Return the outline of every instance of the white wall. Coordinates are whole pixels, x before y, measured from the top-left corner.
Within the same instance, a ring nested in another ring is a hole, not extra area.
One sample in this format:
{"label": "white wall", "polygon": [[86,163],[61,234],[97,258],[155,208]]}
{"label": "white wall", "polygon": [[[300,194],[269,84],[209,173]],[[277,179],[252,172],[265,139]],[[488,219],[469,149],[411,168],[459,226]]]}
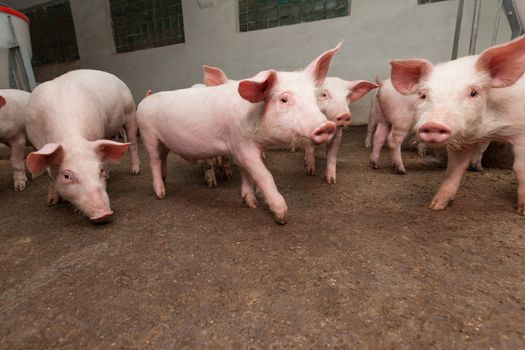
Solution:
{"label": "white wall", "polygon": [[[195,0],[182,0],[186,43],[127,53],[116,54],[112,36],[108,0],[71,0],[77,38],[81,61],[75,63],[37,69],[37,77],[51,78],[68,69],[81,67],[105,70],[117,75],[129,86],[137,100],[141,99],[148,88],[157,91],[187,87],[202,80],[201,65],[206,64],[220,67],[232,78],[250,77],[260,70],[271,68],[289,70],[302,68],[323,51],[336,45],[339,40],[345,39],[343,49],[335,56],[330,73],[348,79],[366,79],[373,80],[375,76],[388,77],[389,73],[388,59],[397,58],[423,57],[435,62],[450,60],[457,9],[457,0],[452,0],[424,5],[417,5],[417,0],[352,0],[351,16],[347,17],[242,33],[237,31],[237,19],[236,0],[218,0],[215,8],[200,9]],[[478,37],[478,52],[490,45],[497,4],[497,0],[483,0],[480,29]],[[466,54],[472,17],[474,0],[466,0],[460,55]],[[368,98],[355,104],[352,110],[357,124],[366,122],[369,102]],[[44,1],[40,0],[3,0],[20,10]],[[506,41],[511,37],[506,18],[502,15],[498,42]]]}

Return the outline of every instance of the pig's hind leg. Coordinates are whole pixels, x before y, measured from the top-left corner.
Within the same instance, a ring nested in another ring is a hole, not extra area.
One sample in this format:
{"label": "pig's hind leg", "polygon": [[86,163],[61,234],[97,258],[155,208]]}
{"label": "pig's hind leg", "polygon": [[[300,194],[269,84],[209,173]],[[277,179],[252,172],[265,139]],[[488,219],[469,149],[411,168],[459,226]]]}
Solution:
{"label": "pig's hind leg", "polygon": [[131,171],[132,175],[136,175],[140,174],[140,159],[138,154],[138,150],[137,137],[138,129],[135,109],[133,108],[126,116],[126,121],[125,128],[127,140],[130,144],[129,149],[131,160]]}
{"label": "pig's hind leg", "polygon": [[373,142],[373,150],[370,157],[370,163],[374,169],[380,169],[379,161],[381,149],[386,141],[390,130],[390,125],[384,121],[379,121],[376,128],[374,135]]}
{"label": "pig's hind leg", "polygon": [[151,131],[142,128],[141,133],[143,143],[147,151],[149,157],[150,167],[152,175],[154,192],[159,199],[164,199],[166,195],[165,185],[164,184],[166,172],[167,155],[169,151],[165,146]]}

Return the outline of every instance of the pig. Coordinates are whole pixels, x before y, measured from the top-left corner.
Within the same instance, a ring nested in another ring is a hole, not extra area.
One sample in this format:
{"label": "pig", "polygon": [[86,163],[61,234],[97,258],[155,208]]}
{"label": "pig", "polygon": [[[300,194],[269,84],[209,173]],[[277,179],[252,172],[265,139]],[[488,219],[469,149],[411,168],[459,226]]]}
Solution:
{"label": "pig", "polygon": [[461,179],[480,143],[489,140],[498,140],[512,144],[515,157],[513,168],[518,180],[517,210],[519,214],[525,215],[525,117],[523,113],[525,106],[525,37],[523,36],[510,42],[488,48],[478,55],[468,56],[436,65],[424,59],[391,60],[391,77],[393,85],[401,94],[408,95],[417,94],[415,127],[419,141],[432,145],[447,145],[448,159],[445,178],[428,208],[442,210],[452,203],[458,191]]}
{"label": "pig", "polygon": [[[222,156],[210,159],[204,160],[205,176],[205,181],[208,187],[211,188],[217,187],[217,181],[215,171],[215,165],[217,165],[222,171],[226,180],[231,180],[233,176],[231,169],[230,158],[226,155],[222,155]],[[235,83],[235,81],[229,79],[225,73],[219,68],[205,65],[203,66],[204,76],[204,84],[196,84],[191,87],[208,87],[222,85],[230,82]]]}
{"label": "pig", "polygon": [[[129,146],[131,157],[131,170],[134,175],[140,173],[140,162],[137,151],[137,127],[134,100],[127,86],[114,75],[101,71],[80,69],[72,71],[40,85],[33,92],[28,105],[26,127],[28,137],[37,150],[27,156],[27,168],[34,174],[39,174],[47,169],[51,179],[48,191],[47,205],[56,205],[61,197],[72,203],[93,223],[107,223],[113,215],[106,190],[106,181],[109,174],[109,165],[123,157]],[[121,143],[103,139],[113,137],[124,124],[129,143]]]}
{"label": "pig", "polygon": [[[317,99],[319,107],[328,119],[336,124],[337,130],[333,139],[326,144],[326,150],[327,164],[325,172],[325,179],[328,184],[336,184],[336,167],[338,150],[342,137],[343,127],[350,125],[351,115],[349,105],[364,96],[370,91],[379,86],[366,80],[348,81],[335,77],[327,77],[317,92]],[[315,149],[311,143],[305,147],[305,163],[307,175],[315,175]]]}
{"label": "pig", "polygon": [[30,93],[20,90],[10,89],[0,90],[0,104],[2,107],[0,110],[0,142],[10,146],[10,162],[13,172],[14,187],[15,191],[20,191],[25,189],[27,182],[27,178],[24,165],[24,157],[26,141],[25,121],[26,117],[26,109],[30,97]]}
{"label": "pig", "polygon": [[[417,95],[404,95],[398,92],[392,84],[391,78],[383,81],[375,80],[380,86],[375,95],[372,101],[370,109],[365,147],[368,149],[372,147],[372,152],[370,156],[370,163],[375,170],[380,168],[379,162],[380,154],[382,148],[387,139],[389,144],[392,149],[392,162],[394,169],[398,174],[405,175],[406,173],[402,158],[401,147],[406,137],[411,133],[416,122],[415,117],[416,109]],[[479,145],[476,152],[471,161],[471,166],[473,170],[484,171],[481,162],[483,154],[490,142],[486,141]],[[418,146],[418,151],[421,156],[426,155],[426,149],[425,144],[421,143]]]}
{"label": "pig", "polygon": [[285,200],[276,187],[273,177],[262,161],[262,152],[269,147],[292,144],[296,141],[305,139],[317,145],[330,141],[336,132],[336,124],[328,121],[319,109],[316,98],[316,88],[321,85],[326,76],[332,57],[339,48],[340,44],[336,48],[324,52],[302,71],[293,72],[261,71],[254,77],[236,82],[200,89],[193,88],[157,93],[145,98],[138,106],[137,117],[142,138],[149,156],[154,192],[159,199],[165,198],[166,159],[169,152],[173,151],[188,161],[193,161],[231,154],[239,165],[242,179],[241,196],[248,207],[257,208],[254,186],[258,185],[278,225],[286,223],[288,210]]}

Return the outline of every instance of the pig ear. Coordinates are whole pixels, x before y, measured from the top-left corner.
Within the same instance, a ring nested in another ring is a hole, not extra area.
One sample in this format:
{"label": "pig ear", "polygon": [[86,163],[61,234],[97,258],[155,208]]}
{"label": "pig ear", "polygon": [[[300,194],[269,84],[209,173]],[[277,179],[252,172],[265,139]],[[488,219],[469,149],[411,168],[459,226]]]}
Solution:
{"label": "pig ear", "polygon": [[497,88],[507,87],[513,84],[522,76],[525,71],[525,37],[522,36],[508,43],[492,47],[485,50],[480,54],[476,64],[476,70],[489,73],[492,79],[491,84],[492,87]]}
{"label": "pig ear", "polygon": [[333,56],[340,48],[342,45],[342,40],[335,48],[327,51],[322,54],[307,66],[304,71],[311,75],[318,86],[322,85],[327,75],[330,63]]}
{"label": "pig ear", "polygon": [[216,86],[225,84],[228,82],[228,78],[224,72],[221,69],[214,67],[204,65],[203,67],[204,73],[204,84],[209,87],[210,86]]}
{"label": "pig ear", "polygon": [[4,106],[6,103],[6,101],[4,97],[2,96],[0,96],[0,108]]}
{"label": "pig ear", "polygon": [[263,101],[268,95],[271,90],[275,85],[277,81],[277,72],[273,70],[269,70],[267,71],[263,71],[257,74],[257,75],[250,79],[240,81],[238,88],[238,92],[242,98],[247,100],[252,103],[257,103]]}
{"label": "pig ear", "polygon": [[379,85],[373,83],[368,81],[362,80],[358,81],[350,81],[349,84],[350,93],[348,94],[348,98],[350,102],[356,101],[364,96],[370,91],[374,89],[379,87]]}
{"label": "pig ear", "polygon": [[107,140],[98,140],[93,142],[96,152],[102,155],[103,159],[109,161],[113,162],[117,161],[122,158],[127,150],[130,143],[121,143],[113,141]]}
{"label": "pig ear", "polygon": [[408,60],[396,60],[390,61],[391,67],[391,80],[394,87],[402,94],[407,95],[416,94],[418,87],[420,81],[427,78],[431,73],[433,69],[432,63],[423,59],[410,59]]}
{"label": "pig ear", "polygon": [[43,146],[40,150],[30,153],[27,157],[27,166],[29,170],[32,174],[37,175],[43,172],[47,168],[54,164],[58,164],[61,162],[63,155],[63,149],[61,144],[50,143]]}

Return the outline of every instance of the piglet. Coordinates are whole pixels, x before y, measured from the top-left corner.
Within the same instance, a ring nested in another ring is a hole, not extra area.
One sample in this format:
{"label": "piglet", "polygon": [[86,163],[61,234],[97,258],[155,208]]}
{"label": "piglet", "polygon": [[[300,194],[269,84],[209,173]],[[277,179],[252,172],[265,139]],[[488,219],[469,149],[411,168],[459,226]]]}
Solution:
{"label": "piglet", "polygon": [[[349,104],[359,99],[364,96],[370,91],[379,86],[366,80],[348,81],[335,77],[327,77],[317,92],[317,98],[319,107],[328,120],[332,121],[337,125],[337,130],[333,139],[326,144],[326,150],[327,164],[325,174],[325,179],[328,184],[336,184],[336,173],[337,155],[342,136],[343,128],[350,125],[351,115]],[[305,148],[305,162],[306,170],[308,175],[314,175],[315,171],[315,149],[311,143]]]}
{"label": "piglet", "polygon": [[[33,91],[27,111],[27,135],[37,151],[28,155],[27,162],[28,169],[34,174],[38,174],[47,169],[51,179],[49,187],[47,205],[55,205],[61,197],[73,204],[94,223],[107,222],[113,214],[106,191],[106,179],[109,173],[109,164],[118,160],[130,149],[132,174],[139,174],[140,168],[136,140],[137,131],[134,100],[127,86],[115,76],[108,73],[94,70],[75,70],[40,85]],[[120,143],[103,139],[113,137],[124,124],[129,143]]]}
{"label": "piglet", "polygon": [[0,91],[0,142],[10,146],[10,163],[13,170],[13,178],[15,191],[20,191],[25,189],[27,182],[27,178],[24,165],[24,154],[26,142],[26,133],[25,129],[26,109],[31,94],[22,90],[6,89]]}
{"label": "piglet", "polygon": [[445,178],[429,207],[435,210],[445,209],[454,199],[458,191],[461,179],[480,143],[490,140],[506,141],[512,144],[515,156],[514,167],[518,182],[518,201],[517,210],[521,215],[525,215],[525,117],[523,113],[525,108],[525,38],[522,36],[508,43],[486,49],[479,55],[469,56],[436,65],[424,59],[415,59],[392,61],[391,79],[394,86],[400,93],[407,95],[418,94],[415,106],[416,128],[419,141],[432,145],[448,145],[448,164]]}
{"label": "piglet", "polygon": [[335,134],[336,125],[324,116],[317,105],[316,90],[325,79],[331,59],[340,46],[323,53],[302,71],[292,72],[262,71],[252,78],[217,86],[198,89],[194,88],[156,93],[144,99],[138,106],[137,117],[143,141],[149,155],[154,191],[159,199],[167,196],[163,180],[166,176],[166,159],[170,150],[189,161],[193,161],[231,154],[239,164],[242,178],[242,198],[251,209],[257,207],[254,185],[259,187],[278,224],[286,224],[288,208],[284,199],[277,189],[272,176],[261,159],[263,150],[270,147],[293,144],[295,140],[306,140],[316,145],[330,141]]}
{"label": "piglet", "polygon": [[[370,163],[375,170],[380,168],[379,160],[382,148],[387,140],[392,150],[392,163],[395,171],[399,174],[406,175],[406,170],[402,158],[401,148],[403,143],[407,136],[411,133],[416,122],[415,118],[416,110],[417,95],[404,95],[398,92],[392,84],[391,78],[383,81],[377,81],[380,85],[373,99],[370,109],[368,124],[367,136],[365,140],[365,146],[367,149],[372,147],[372,152],[370,156]],[[481,162],[483,154],[490,142],[486,140],[478,146],[471,162],[471,166],[473,170],[484,171]],[[427,150],[424,143],[419,143],[418,150],[420,155],[425,155]]]}

